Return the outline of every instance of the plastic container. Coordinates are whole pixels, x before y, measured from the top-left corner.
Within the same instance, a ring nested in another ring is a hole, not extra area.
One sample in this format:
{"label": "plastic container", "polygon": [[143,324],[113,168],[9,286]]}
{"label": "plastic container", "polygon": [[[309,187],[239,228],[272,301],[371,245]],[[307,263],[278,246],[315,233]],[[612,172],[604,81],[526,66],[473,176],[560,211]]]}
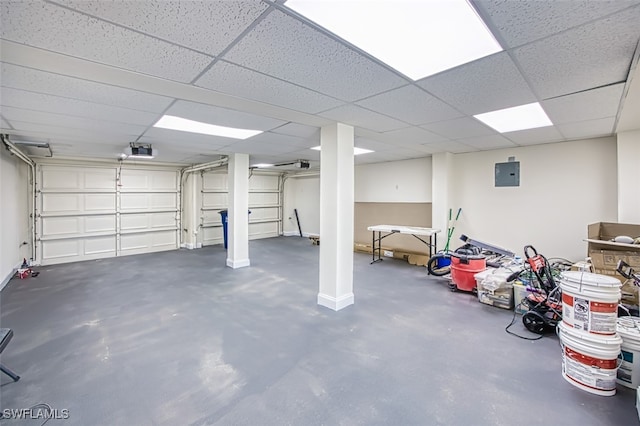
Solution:
{"label": "plastic container", "polygon": [[618,335],[622,338],[621,351],[619,358],[621,362],[617,374],[617,383],[623,386],[636,389],[640,386],[640,318],[627,316],[618,318],[617,323],[617,327]]}
{"label": "plastic container", "polygon": [[592,334],[605,335],[612,335],[616,333],[617,308],[621,295],[621,282],[614,277],[578,271],[566,271],[561,274],[559,285],[562,291],[563,313],[563,322],[568,326],[576,330]]}
{"label": "plastic container", "polygon": [[476,282],[477,293],[479,302],[485,304],[505,309],[513,309],[513,284],[506,281],[509,276],[513,274],[513,271],[503,268],[489,268],[474,275]]}
{"label": "plastic container", "polygon": [[[228,247],[228,211],[229,210],[225,209],[224,210],[220,210],[218,213],[220,214],[223,227],[223,234],[224,248],[227,249]],[[249,209],[248,214],[251,214],[251,211]]]}
{"label": "plastic container", "polygon": [[475,274],[482,271],[486,270],[486,258],[482,255],[467,255],[455,253],[451,255],[451,278],[453,283],[459,290],[468,291],[473,291],[476,286]]}
{"label": "plastic container", "polygon": [[515,280],[513,284],[513,294],[514,308],[516,313],[521,314],[526,313],[529,309],[527,304],[523,302],[531,292],[528,291],[526,286],[519,280]]}
{"label": "plastic container", "polygon": [[562,357],[562,376],[571,384],[581,389],[594,394],[604,396],[615,396],[618,365],[618,358],[622,341],[618,335],[604,336],[592,335],[575,330],[563,322],[559,322],[558,330],[563,352]]}

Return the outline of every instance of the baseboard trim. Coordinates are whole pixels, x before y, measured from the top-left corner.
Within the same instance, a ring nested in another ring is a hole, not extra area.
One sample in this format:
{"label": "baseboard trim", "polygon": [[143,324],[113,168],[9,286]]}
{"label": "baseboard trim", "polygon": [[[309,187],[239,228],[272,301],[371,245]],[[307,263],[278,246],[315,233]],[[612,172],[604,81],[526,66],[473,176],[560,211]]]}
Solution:
{"label": "baseboard trim", "polygon": [[[286,236],[293,236],[300,237],[300,233],[295,231],[286,231],[281,235]],[[319,237],[319,234],[315,233],[311,233],[303,232],[302,235],[302,237],[308,238],[309,237]]]}
{"label": "baseboard trim", "polygon": [[0,291],[2,290],[15,275],[22,265],[22,262],[19,262],[12,270],[12,272],[3,279],[0,283]]}
{"label": "baseboard trim", "polygon": [[320,293],[318,295],[318,304],[333,310],[338,311],[350,305],[354,304],[354,294],[350,293],[337,298],[324,294]]}
{"label": "baseboard trim", "polygon": [[236,269],[250,266],[250,259],[245,259],[235,260],[227,258],[226,263],[227,266]]}

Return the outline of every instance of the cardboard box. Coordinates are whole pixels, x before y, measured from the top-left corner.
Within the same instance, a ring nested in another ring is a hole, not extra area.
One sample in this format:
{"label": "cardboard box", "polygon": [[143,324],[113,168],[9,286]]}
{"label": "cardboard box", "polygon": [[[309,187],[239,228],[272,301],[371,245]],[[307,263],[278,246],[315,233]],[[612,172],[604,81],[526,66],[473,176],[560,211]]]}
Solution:
{"label": "cardboard box", "polygon": [[426,266],[429,259],[429,256],[423,253],[420,253],[402,250],[397,249],[393,251],[393,258],[399,259],[406,260],[409,264],[421,266]]}
{"label": "cardboard box", "polygon": [[619,260],[623,260],[634,268],[640,268],[640,244],[632,244],[618,243],[611,241],[615,237],[624,235],[635,238],[640,236],[640,225],[619,223],[598,222],[593,224],[588,225],[588,254],[594,267],[594,272],[600,274],[614,276],[624,282],[625,279],[616,272],[617,264]]}

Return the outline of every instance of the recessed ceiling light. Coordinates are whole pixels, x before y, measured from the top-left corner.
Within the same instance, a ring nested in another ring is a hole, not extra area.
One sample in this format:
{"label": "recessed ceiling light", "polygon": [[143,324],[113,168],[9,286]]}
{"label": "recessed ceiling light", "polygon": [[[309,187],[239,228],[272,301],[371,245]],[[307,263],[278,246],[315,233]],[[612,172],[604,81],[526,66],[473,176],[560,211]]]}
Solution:
{"label": "recessed ceiling light", "polygon": [[[369,153],[375,152],[372,150],[362,148],[354,147],[354,155],[359,155]],[[319,151],[321,150],[321,146],[315,146],[317,147],[312,147],[311,149]]]}
{"label": "recessed ceiling light", "polygon": [[553,124],[538,102],[520,106],[474,115],[474,117],[499,132],[502,133],[549,126],[552,126]]}
{"label": "recessed ceiling light", "polygon": [[153,125],[155,127],[195,133],[239,139],[246,139],[261,133],[264,131],[242,129],[220,126],[169,115],[165,115]]}
{"label": "recessed ceiling light", "polygon": [[266,168],[275,166],[272,164],[260,163],[252,166],[250,167],[257,168]]}
{"label": "recessed ceiling light", "polygon": [[420,79],[503,50],[499,44],[467,0],[380,0],[374,1],[352,0],[329,1],[307,0],[287,0],[286,6],[414,80]]}

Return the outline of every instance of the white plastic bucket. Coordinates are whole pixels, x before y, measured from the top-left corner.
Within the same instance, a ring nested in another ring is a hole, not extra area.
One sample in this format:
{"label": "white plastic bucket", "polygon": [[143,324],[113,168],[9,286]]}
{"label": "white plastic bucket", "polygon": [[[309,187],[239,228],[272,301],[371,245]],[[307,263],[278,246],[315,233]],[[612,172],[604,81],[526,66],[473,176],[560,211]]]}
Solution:
{"label": "white plastic bucket", "polygon": [[622,340],[619,336],[596,336],[577,331],[562,322],[559,325],[559,334],[563,349],[562,364],[562,375],[568,382],[577,387],[591,393],[604,396],[615,396],[618,364],[618,357]]}
{"label": "white plastic bucket", "polygon": [[579,271],[566,271],[561,274],[559,285],[562,291],[563,313],[563,322],[573,329],[588,333],[600,335],[614,335],[616,331],[617,307],[621,297],[621,282],[614,277]]}
{"label": "white plastic bucket", "polygon": [[619,357],[621,361],[617,374],[617,383],[630,388],[637,389],[640,385],[640,318],[627,316],[619,318],[617,322],[618,335],[622,338],[621,352]]}

